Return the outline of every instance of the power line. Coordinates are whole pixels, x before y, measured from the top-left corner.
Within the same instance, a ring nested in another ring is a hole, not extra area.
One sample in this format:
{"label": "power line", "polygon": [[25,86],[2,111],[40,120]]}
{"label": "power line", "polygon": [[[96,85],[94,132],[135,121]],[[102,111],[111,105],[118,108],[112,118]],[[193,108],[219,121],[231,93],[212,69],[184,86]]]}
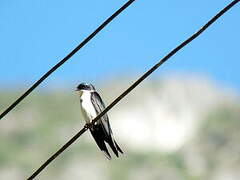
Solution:
{"label": "power line", "polygon": [[202,27],[195,33],[190,37],[179,45],[163,58],[149,70],[144,74],[136,81],[126,90],[119,96],[108,106],[107,106],[105,110],[100,113],[89,125],[86,125],[73,137],[63,146],[55,153],[38,169],[26,180],[31,180],[33,179],[46,167],[58,156],[64,151],[74,142],[91,126],[106,113],[122,99],[129,93],[139,84],[145,79],[152,73],[161,65],[165,62],[172,56],[189,43],[197,37],[203,32],[220,17],[232,7],[240,1],[238,0],[234,0],[228,5],[224,8],[211,19]]}
{"label": "power line", "polygon": [[50,75],[57,69],[62,65],[68,60],[78,51],[85,45],[99,32],[108,24],[117,16],[131,4],[136,0],[130,0],[126,3],[113,14],[106,20],[93,32],[85,39],[73,50],[65,57],[53,67],[38,80],[26,91],[7,108],[0,116],[0,120],[6,115],[16,106],[25,98],[41,83]]}

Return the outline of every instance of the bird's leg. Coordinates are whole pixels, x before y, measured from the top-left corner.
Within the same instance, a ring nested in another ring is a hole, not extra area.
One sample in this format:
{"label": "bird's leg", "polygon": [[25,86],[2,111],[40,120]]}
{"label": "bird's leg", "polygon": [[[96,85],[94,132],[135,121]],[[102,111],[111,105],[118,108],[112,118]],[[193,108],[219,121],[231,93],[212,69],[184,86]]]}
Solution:
{"label": "bird's leg", "polygon": [[92,125],[91,123],[86,123],[84,127],[86,129],[90,129]]}

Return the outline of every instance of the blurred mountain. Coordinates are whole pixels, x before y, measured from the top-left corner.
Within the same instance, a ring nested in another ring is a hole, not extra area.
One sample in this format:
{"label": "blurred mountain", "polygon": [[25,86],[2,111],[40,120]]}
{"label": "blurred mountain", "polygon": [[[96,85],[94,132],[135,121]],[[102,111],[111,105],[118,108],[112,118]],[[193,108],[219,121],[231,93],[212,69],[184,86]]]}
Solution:
{"label": "blurred mountain", "polygon": [[[173,76],[159,80],[155,78],[144,82],[110,111],[109,115],[114,135],[126,154],[118,158],[114,158],[110,161],[106,160],[95,144],[88,131],[79,139],[41,174],[37,179],[117,179],[151,179],[196,180],[200,179],[223,180],[240,179],[240,161],[239,157],[240,147],[239,143],[240,135],[240,109],[239,96],[231,90],[217,85],[204,78],[184,76]],[[41,92],[37,91],[30,96],[0,122],[0,179],[24,179],[28,176],[80,129],[84,124],[79,108],[79,100],[77,95],[62,88],[54,90]],[[107,105],[130,85],[123,77],[98,84],[97,87]],[[0,90],[1,112],[20,92],[4,92]]]}

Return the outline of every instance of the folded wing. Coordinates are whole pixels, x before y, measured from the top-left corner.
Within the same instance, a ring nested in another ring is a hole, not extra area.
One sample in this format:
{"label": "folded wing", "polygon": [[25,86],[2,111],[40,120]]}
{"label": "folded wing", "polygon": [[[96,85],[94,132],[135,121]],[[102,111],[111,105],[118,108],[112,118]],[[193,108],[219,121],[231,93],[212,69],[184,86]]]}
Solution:
{"label": "folded wing", "polygon": [[[96,142],[101,150],[105,152],[105,154],[109,155],[111,159],[111,157],[108,151],[104,142],[104,141],[107,142],[117,157],[118,157],[118,152],[123,153],[123,152],[114,139],[107,114],[106,114],[102,116],[100,120],[98,120],[96,124],[90,130]],[[97,114],[100,114],[105,108],[105,106],[100,96],[97,92],[92,92],[91,95],[91,99],[92,103],[95,108],[97,112]]]}

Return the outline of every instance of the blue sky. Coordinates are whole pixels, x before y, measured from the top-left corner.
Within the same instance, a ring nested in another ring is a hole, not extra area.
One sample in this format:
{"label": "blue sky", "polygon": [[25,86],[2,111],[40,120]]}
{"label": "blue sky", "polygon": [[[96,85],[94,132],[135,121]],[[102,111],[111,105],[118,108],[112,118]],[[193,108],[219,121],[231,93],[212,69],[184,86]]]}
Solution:
{"label": "blue sky", "polygon": [[[110,77],[130,73],[137,77],[143,73],[167,53],[197,30],[221,9],[228,4],[230,0],[223,0],[211,1],[207,0],[197,1],[188,0],[180,1],[176,0],[168,1],[153,0],[153,1],[137,0],[66,63],[44,82],[42,86],[49,86],[60,83],[76,84],[83,81],[97,82],[99,79],[103,80]],[[0,65],[1,69],[0,74],[0,88],[14,86],[23,88],[28,87],[74,48],[105,19],[127,1],[125,0],[108,1],[104,0],[85,1],[79,0],[24,0],[18,1],[0,0]],[[154,75],[159,77],[163,74],[178,72],[186,74],[198,74],[206,76],[223,85],[240,90],[240,78],[239,74],[240,60],[239,47],[240,37],[240,7],[239,3],[234,7],[198,38],[165,63]]]}

